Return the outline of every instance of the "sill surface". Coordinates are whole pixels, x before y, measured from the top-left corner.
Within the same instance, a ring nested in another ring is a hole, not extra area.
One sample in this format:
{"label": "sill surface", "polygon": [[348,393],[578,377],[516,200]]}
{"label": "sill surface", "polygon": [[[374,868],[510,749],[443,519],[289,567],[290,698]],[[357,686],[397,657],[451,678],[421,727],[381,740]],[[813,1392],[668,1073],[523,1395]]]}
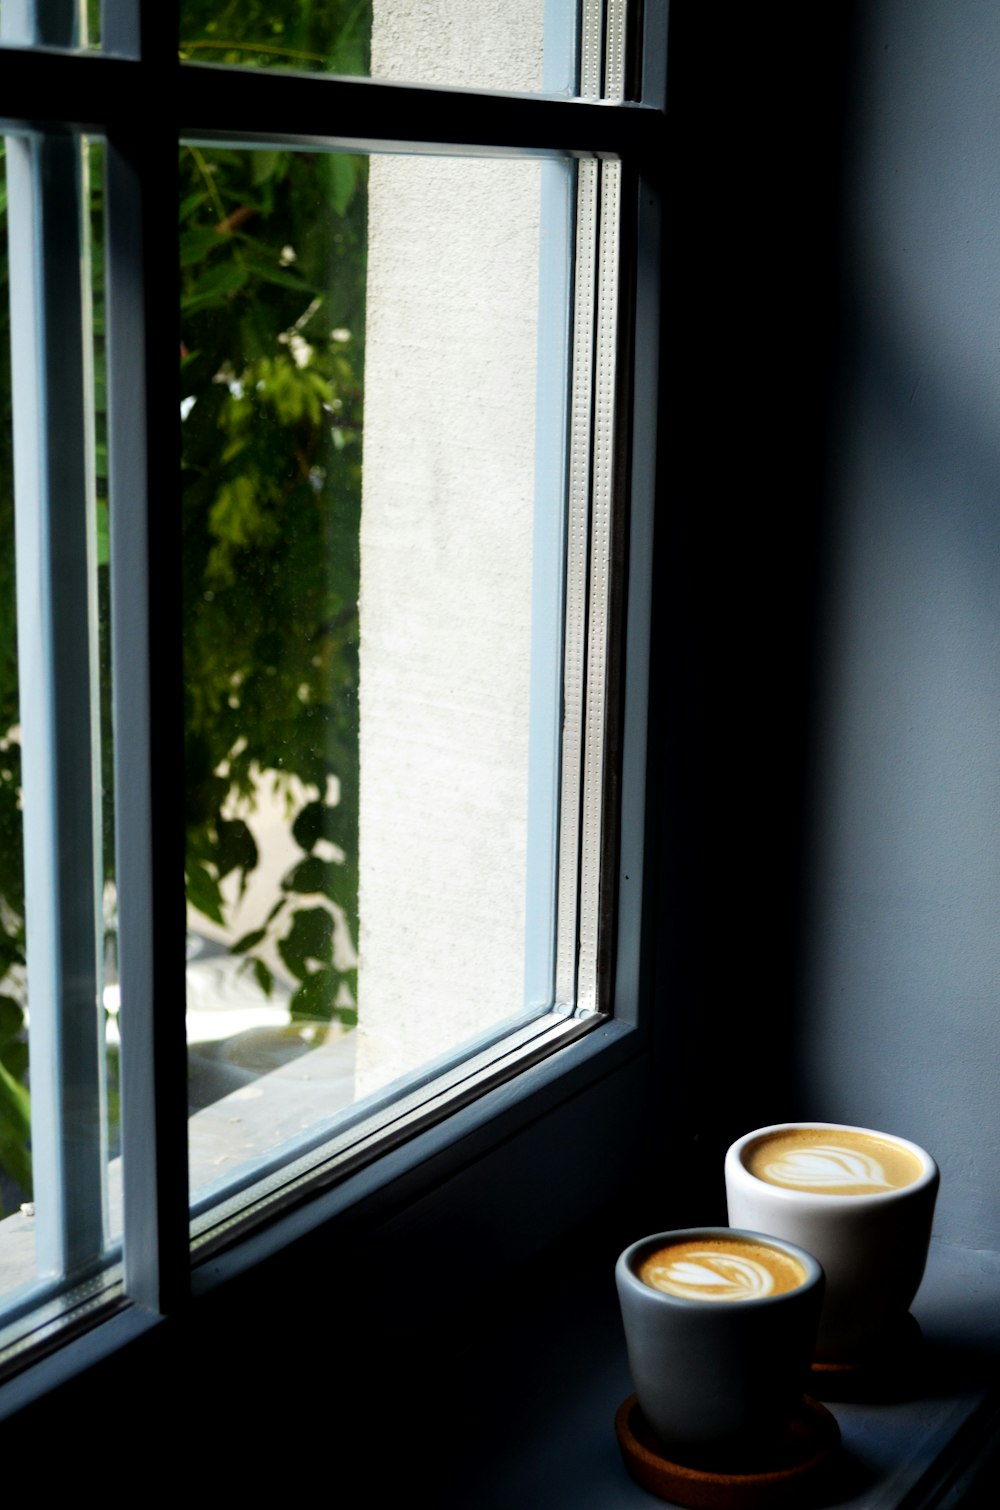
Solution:
{"label": "sill surface", "polygon": [[[633,1483],[621,1462],[613,1427],[616,1408],[632,1391],[613,1280],[614,1253],[609,1249],[581,1275],[562,1268],[538,1285],[536,1296],[478,1342],[461,1364],[467,1402],[449,1426],[449,1442],[460,1444],[438,1468],[441,1476],[438,1510],[510,1510],[511,1506],[544,1506],[549,1510],[643,1510],[667,1504]],[[913,1311],[924,1335],[923,1381],[910,1398],[875,1404],[825,1402],[840,1424],[843,1446],[837,1466],[810,1504],[830,1510],[909,1510],[966,1503],[960,1486],[971,1458],[983,1453],[998,1420],[988,1416],[1000,1376],[1000,1254],[959,1249],[936,1240]]]}

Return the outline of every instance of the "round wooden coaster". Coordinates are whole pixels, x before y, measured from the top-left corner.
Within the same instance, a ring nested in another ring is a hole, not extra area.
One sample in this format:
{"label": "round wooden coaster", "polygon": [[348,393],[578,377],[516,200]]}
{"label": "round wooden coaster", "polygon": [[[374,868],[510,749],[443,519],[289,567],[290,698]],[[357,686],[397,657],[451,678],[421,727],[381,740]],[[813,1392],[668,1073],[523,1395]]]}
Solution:
{"label": "round wooden coaster", "polygon": [[912,1384],[914,1368],[919,1359],[923,1338],[918,1321],[908,1312],[874,1350],[856,1359],[843,1361],[813,1361],[810,1370],[811,1387],[818,1398],[835,1400],[862,1399],[870,1395],[883,1395],[906,1383]]}
{"label": "round wooden coaster", "polygon": [[840,1432],[835,1418],[823,1405],[806,1395],[800,1411],[790,1423],[768,1466],[748,1473],[718,1472],[670,1461],[663,1454],[632,1394],[618,1408],[614,1426],[626,1469],[643,1488],[661,1498],[697,1510],[756,1510],[760,1507],[793,1503],[799,1507],[808,1503],[808,1482],[839,1448]]}

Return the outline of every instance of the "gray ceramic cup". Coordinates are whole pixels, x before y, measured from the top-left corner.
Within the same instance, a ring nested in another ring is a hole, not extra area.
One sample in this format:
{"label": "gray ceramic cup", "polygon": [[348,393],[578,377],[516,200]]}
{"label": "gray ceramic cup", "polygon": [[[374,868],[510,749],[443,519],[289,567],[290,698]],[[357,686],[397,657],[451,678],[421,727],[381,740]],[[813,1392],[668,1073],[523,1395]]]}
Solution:
{"label": "gray ceramic cup", "polygon": [[[626,1248],[617,1261],[616,1279],[631,1374],[639,1407],[670,1459],[690,1465],[724,1463],[779,1437],[803,1403],[825,1283],[822,1268],[811,1254],[791,1243],[743,1229],[704,1227],[663,1232],[645,1237]],[[660,1248],[691,1240],[742,1239],[777,1251],[800,1264],[804,1279],[797,1287],[778,1294],[747,1294],[723,1300],[674,1295],[652,1287],[639,1277],[640,1265]]]}

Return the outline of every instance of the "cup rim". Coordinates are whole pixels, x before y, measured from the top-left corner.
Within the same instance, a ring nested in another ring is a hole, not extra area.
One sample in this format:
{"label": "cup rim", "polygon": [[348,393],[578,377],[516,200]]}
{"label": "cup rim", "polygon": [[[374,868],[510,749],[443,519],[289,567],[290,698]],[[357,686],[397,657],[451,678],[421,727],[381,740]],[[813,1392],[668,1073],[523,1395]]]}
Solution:
{"label": "cup rim", "polygon": [[[620,1254],[616,1263],[616,1276],[619,1282],[640,1293],[654,1303],[660,1302],[685,1310],[716,1312],[742,1310],[745,1306],[762,1307],[782,1304],[805,1294],[824,1282],[824,1271],[818,1259],[804,1248],[785,1238],[743,1227],[703,1225],[648,1234],[632,1242]],[[775,1295],[757,1296],[723,1302],[675,1295],[654,1288],[641,1280],[634,1268],[639,1257],[666,1245],[699,1239],[729,1239],[754,1243],[777,1250],[798,1261],[805,1273],[803,1284]]]}
{"label": "cup rim", "polygon": [[[854,1124],[802,1118],[758,1127],[742,1135],[731,1144],[725,1156],[726,1173],[750,1181],[755,1188],[762,1187],[772,1197],[780,1201],[791,1201],[817,1207],[831,1203],[838,1205],[849,1201],[853,1207],[859,1203],[881,1203],[907,1198],[937,1182],[939,1178],[938,1164],[925,1148],[904,1136]],[[910,1183],[890,1189],[860,1194],[844,1194],[833,1191],[821,1192],[782,1187],[763,1180],[752,1173],[743,1161],[743,1153],[750,1144],[770,1135],[802,1128],[849,1132],[864,1135],[900,1146],[914,1155],[922,1164],[922,1172]]]}

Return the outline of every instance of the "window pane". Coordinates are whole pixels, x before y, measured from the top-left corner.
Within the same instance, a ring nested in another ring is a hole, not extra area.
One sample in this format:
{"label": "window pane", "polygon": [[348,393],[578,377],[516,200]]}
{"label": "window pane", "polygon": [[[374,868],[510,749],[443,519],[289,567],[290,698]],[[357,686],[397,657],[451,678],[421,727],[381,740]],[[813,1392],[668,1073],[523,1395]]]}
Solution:
{"label": "window pane", "polygon": [[509,0],[501,7],[488,0],[470,0],[465,5],[401,3],[396,0],[256,0],[229,0],[182,0],[180,20],[181,57],[191,61],[314,70],[431,85],[575,94],[578,0]]}
{"label": "window pane", "polygon": [[[101,271],[102,157],[100,145],[79,138],[35,136],[3,139],[0,201],[0,900],[0,1288],[59,1281],[101,1258],[119,1229],[115,1073],[108,1067],[104,957],[113,942],[114,913],[107,609],[107,495],[104,483],[103,281]],[[61,416],[49,443],[41,416],[47,411]]]}
{"label": "window pane", "polygon": [[[357,929],[357,604],[366,234],[366,161],[355,157],[211,151],[190,145],[181,150],[182,390],[184,489],[187,834],[189,1099],[193,1111],[244,1088],[266,1069],[284,1065],[353,1020]],[[226,1167],[199,1172],[197,1136],[192,1146],[194,1188]]]}
{"label": "window pane", "polygon": [[91,387],[87,405],[93,427],[88,436],[93,504],[92,533],[97,683],[94,737],[98,752],[95,764],[98,811],[96,834],[98,884],[97,965],[103,1035],[102,1088],[104,1132],[110,1162],[107,1218],[108,1238],[117,1239],[121,1232],[119,1061],[118,1017],[122,1008],[117,975],[117,898],[115,874],[115,812],[110,583],[110,509],[107,431],[107,379],[104,239],[104,142],[93,138],[86,141],[85,157],[88,213],[89,255],[84,263],[91,297]]}
{"label": "window pane", "polygon": [[27,998],[24,920],[23,832],[21,805],[21,750],[17,653],[10,347],[10,320],[6,166],[6,142],[0,137],[0,1203],[0,1293],[5,1293],[35,1276],[34,1223],[19,1214],[22,1203],[30,1201],[32,1195],[28,1077]]}
{"label": "window pane", "polygon": [[[102,0],[0,0],[0,44],[44,46],[77,51],[100,49],[102,30]],[[118,0],[104,0],[104,3],[118,3]]]}
{"label": "window pane", "polygon": [[181,214],[189,944],[188,987],[192,1188],[196,1196],[280,1147],[487,1032],[550,1004],[560,682],[570,164],[549,162],[242,152],[184,146]]}

